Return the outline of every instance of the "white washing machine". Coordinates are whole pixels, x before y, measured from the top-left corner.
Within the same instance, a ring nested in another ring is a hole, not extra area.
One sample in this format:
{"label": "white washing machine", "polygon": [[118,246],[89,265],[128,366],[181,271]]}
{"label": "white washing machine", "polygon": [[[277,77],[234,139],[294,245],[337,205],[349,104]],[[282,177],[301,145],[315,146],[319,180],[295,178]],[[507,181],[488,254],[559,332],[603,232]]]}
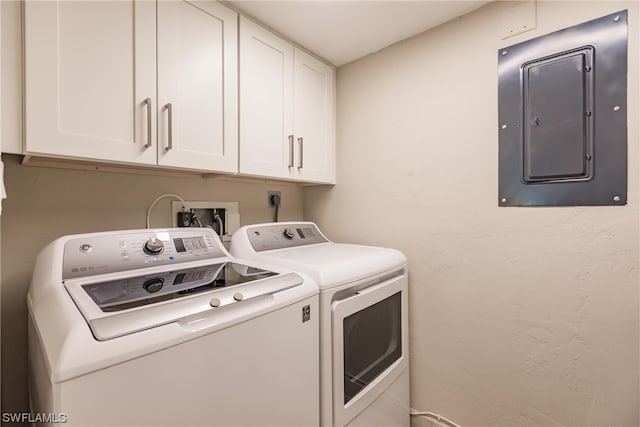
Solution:
{"label": "white washing machine", "polygon": [[277,266],[267,268],[259,262],[246,263],[229,255],[211,229],[203,228],[117,231],[61,237],[50,244],[38,255],[28,297],[30,358],[29,362],[30,394],[33,421],[48,423],[63,420],[70,426],[111,425],[125,426],[160,425],[189,426],[317,426],[319,422],[319,346],[318,287],[308,277]]}
{"label": "white washing machine", "polygon": [[272,266],[286,267],[309,276],[317,282],[320,289],[320,380],[321,410],[320,421],[322,426],[410,426],[409,390],[408,302],[407,259],[402,253],[394,249],[335,243],[328,240],[313,222],[284,222],[244,226],[233,234],[230,252],[234,255]]}

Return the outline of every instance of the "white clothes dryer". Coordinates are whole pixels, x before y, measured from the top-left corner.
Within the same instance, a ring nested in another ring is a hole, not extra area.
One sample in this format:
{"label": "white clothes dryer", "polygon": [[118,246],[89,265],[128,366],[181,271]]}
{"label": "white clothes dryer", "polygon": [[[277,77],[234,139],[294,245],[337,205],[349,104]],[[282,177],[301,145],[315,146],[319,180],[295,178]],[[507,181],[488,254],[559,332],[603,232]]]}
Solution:
{"label": "white clothes dryer", "polygon": [[230,256],[212,230],[207,228],[182,228],[176,229],[114,231],[61,237],[47,246],[38,256],[28,296],[30,354],[29,359],[30,397],[34,421],[64,419],[69,426],[159,426],[315,426],[319,425],[318,288],[308,277],[277,266],[267,268],[257,261],[249,263]]}
{"label": "white clothes dryer", "polygon": [[393,249],[330,242],[312,222],[285,222],[244,226],[233,234],[230,251],[233,255],[272,266],[285,267],[309,276],[318,284],[320,291],[320,421],[322,426],[410,426],[409,390],[408,301],[407,260],[401,252]]}

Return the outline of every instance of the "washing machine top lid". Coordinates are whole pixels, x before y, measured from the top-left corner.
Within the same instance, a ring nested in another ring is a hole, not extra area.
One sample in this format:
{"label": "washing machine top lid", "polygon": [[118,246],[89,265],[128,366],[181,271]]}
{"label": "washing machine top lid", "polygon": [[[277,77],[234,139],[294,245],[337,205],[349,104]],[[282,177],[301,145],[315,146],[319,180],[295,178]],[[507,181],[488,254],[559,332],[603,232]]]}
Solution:
{"label": "washing machine top lid", "polygon": [[213,230],[206,228],[178,228],[174,229],[132,230],[92,233],[60,237],[46,247],[38,257],[29,294],[29,301],[36,307],[44,306],[51,300],[50,295],[63,290],[74,302],[58,309],[78,309],[97,340],[107,340],[170,323],[190,322],[189,319],[215,316],[222,321],[232,313],[234,318],[252,315],[265,307],[275,298],[280,302],[289,298],[298,298],[312,287],[317,294],[317,287],[299,275],[284,268],[270,269],[232,257],[226,250]]}
{"label": "washing machine top lid", "polygon": [[[83,284],[81,280],[77,284],[88,295],[102,312],[116,312],[138,307],[142,307],[158,303],[163,301],[174,300],[205,292],[238,285],[277,275],[275,272],[257,269],[243,264],[222,261],[218,263],[208,263],[203,265],[124,277],[102,281]],[[72,282],[67,282],[67,286],[72,286]]]}
{"label": "washing machine top lid", "polygon": [[135,274],[119,273],[112,275],[67,280],[63,284],[90,327],[95,338],[103,341],[174,322],[189,322],[189,318],[197,317],[211,311],[211,315],[223,315],[229,309],[251,312],[257,302],[270,298],[275,294],[303,284],[304,279],[296,273],[279,273],[224,259],[214,261],[198,262],[186,267],[171,269],[159,267]]}
{"label": "washing machine top lid", "polygon": [[247,259],[258,260],[266,263],[285,267],[306,274],[316,281],[321,290],[330,288],[406,266],[407,259],[400,251],[388,248],[330,242],[313,222],[286,222],[253,225],[243,227],[234,233],[230,250],[233,255]]}

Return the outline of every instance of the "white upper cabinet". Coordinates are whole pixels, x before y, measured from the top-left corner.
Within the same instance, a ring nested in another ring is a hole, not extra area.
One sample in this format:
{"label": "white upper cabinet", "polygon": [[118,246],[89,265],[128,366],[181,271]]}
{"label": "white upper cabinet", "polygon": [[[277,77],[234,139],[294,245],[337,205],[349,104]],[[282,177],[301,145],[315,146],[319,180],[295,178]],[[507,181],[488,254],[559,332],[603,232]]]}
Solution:
{"label": "white upper cabinet", "polygon": [[297,48],[294,53],[294,132],[298,151],[296,167],[298,177],[305,181],[335,183],[335,165],[334,96],[334,70],[329,66]]}
{"label": "white upper cabinet", "polygon": [[207,171],[237,172],[237,15],[217,2],[151,1],[27,1],[25,8],[25,153],[139,164],[161,165]]}
{"label": "white upper cabinet", "polygon": [[148,0],[88,1],[26,0],[24,5],[25,93],[24,154],[140,165],[151,165],[207,172],[220,172],[314,183],[335,183],[335,69],[262,27],[241,16],[238,37],[238,15],[217,1]]}
{"label": "white upper cabinet", "polygon": [[25,1],[25,153],[75,157],[147,164],[156,164],[156,152],[144,146],[155,139],[155,116],[145,102],[145,98],[154,99],[156,91],[155,18],[155,4],[150,2],[115,1],[90,2],[80,1]]}
{"label": "white upper cabinet", "polygon": [[237,16],[235,12],[215,2],[158,1],[158,164],[198,169],[231,172],[237,172],[238,123],[237,118]]}
{"label": "white upper cabinet", "polygon": [[335,72],[332,68],[248,19],[240,17],[240,44],[239,48],[240,66],[240,173],[244,174],[321,183],[335,183],[335,128],[334,124],[335,96]]}
{"label": "white upper cabinet", "polygon": [[240,85],[240,113],[239,118],[240,128],[240,173],[244,173],[279,178],[291,178],[293,163],[293,62],[294,50],[291,44],[243,17],[240,17],[239,63]]}

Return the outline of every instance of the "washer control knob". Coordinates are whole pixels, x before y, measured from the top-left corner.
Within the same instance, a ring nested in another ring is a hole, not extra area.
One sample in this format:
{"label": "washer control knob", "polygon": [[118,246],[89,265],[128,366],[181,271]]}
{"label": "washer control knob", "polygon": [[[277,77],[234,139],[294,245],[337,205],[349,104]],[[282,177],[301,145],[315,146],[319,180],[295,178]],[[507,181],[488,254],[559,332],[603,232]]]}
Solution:
{"label": "washer control knob", "polygon": [[162,278],[156,277],[157,278],[152,278],[148,280],[143,283],[143,288],[149,293],[154,293],[162,289],[163,285],[164,282]]}
{"label": "washer control knob", "polygon": [[283,236],[286,238],[290,240],[294,238],[295,234],[295,233],[294,229],[290,228],[285,228],[283,232]]}
{"label": "washer control knob", "polygon": [[218,298],[212,298],[210,301],[210,306],[216,308],[214,307],[219,307],[221,304],[221,300]]}
{"label": "washer control knob", "polygon": [[164,247],[162,240],[155,237],[151,237],[144,243],[143,248],[144,252],[151,255],[155,255],[159,254],[163,251]]}
{"label": "washer control knob", "polygon": [[244,298],[243,294],[239,292],[235,293],[234,292],[233,299],[236,301],[242,301]]}

